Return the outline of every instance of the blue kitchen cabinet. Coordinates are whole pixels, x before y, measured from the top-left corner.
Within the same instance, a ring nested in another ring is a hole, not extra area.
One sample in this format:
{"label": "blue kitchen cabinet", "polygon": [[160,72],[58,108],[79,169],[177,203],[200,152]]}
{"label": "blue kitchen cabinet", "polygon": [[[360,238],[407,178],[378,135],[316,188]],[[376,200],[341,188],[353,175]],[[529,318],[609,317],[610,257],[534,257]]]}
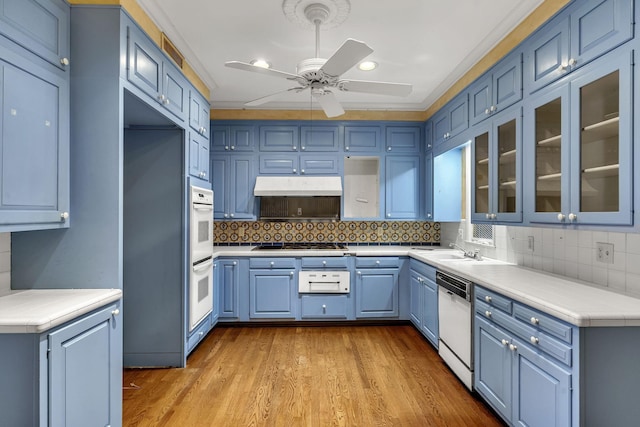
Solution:
{"label": "blue kitchen cabinet", "polygon": [[219,291],[220,295],[218,303],[219,309],[219,319],[238,319],[240,315],[240,304],[239,297],[241,260],[235,259],[220,259],[216,261],[216,277],[213,279],[219,283]]}
{"label": "blue kitchen cabinet", "polygon": [[261,154],[259,157],[259,173],[262,175],[272,174],[277,175],[335,175],[339,174],[340,168],[340,160],[339,156],[331,154]]}
{"label": "blue kitchen cabinet", "polygon": [[421,126],[417,125],[413,126],[401,125],[387,125],[385,128],[385,150],[390,153],[419,153],[421,149],[421,137],[422,131]]}
{"label": "blue kitchen cabinet", "polygon": [[290,125],[261,125],[259,128],[259,148],[261,152],[272,151],[278,151],[285,152],[298,151],[300,143],[299,128],[298,126]]}
{"label": "blue kitchen cabinet", "polygon": [[410,319],[416,328],[437,348],[439,336],[438,317],[438,290],[435,281],[435,268],[416,260],[411,259],[410,262]]}
{"label": "blue kitchen cabinet", "polygon": [[209,139],[194,131],[189,131],[189,174],[202,180],[209,181],[210,177],[210,160]]}
{"label": "blue kitchen cabinet", "polygon": [[199,92],[192,88],[189,92],[189,124],[191,128],[201,135],[207,138],[211,137],[209,126],[210,109],[209,104]]}
{"label": "blue kitchen cabinet", "polygon": [[120,337],[123,322],[119,315],[120,303],[115,302],[73,319],[58,327],[42,333],[22,333],[0,334],[0,362],[3,367],[3,380],[0,386],[0,412],[2,416],[2,425],[13,426],[52,426],[121,425],[122,379],[122,347]]}
{"label": "blue kitchen cabinet", "polygon": [[334,295],[326,294],[305,294],[300,296],[300,308],[302,320],[321,320],[326,319],[331,320],[340,319],[344,320],[349,318],[352,311],[350,308],[352,299],[349,294],[338,294]]}
{"label": "blue kitchen cabinet", "polygon": [[429,120],[425,122],[424,127],[425,152],[431,152],[433,148],[433,121]]}
{"label": "blue kitchen cabinet", "polygon": [[399,316],[399,272],[400,262],[397,257],[357,257],[355,265],[356,270],[355,287],[356,318],[393,318]]}
{"label": "blue kitchen cabinet", "polygon": [[70,20],[69,6],[65,1],[59,0],[0,0],[0,33],[30,52],[38,56],[53,65],[63,70],[67,70],[70,62],[69,26]]}
{"label": "blue kitchen cabinet", "polygon": [[341,130],[339,126],[335,125],[314,124],[310,125],[300,125],[300,151],[317,152],[336,152],[340,150],[341,144]]}
{"label": "blue kitchen cabinet", "polygon": [[253,193],[256,175],[255,160],[252,155],[217,155],[211,157],[211,166],[212,186],[214,193],[214,219],[256,219],[254,206],[255,200]]}
{"label": "blue kitchen cabinet", "polygon": [[379,126],[363,125],[344,125],[344,152],[349,153],[349,152],[364,153],[362,152],[376,153],[381,150],[381,134]]}
{"label": "blue kitchen cabinet", "polygon": [[472,126],[490,117],[512,105],[522,99],[522,55],[520,51],[515,51],[497,64],[487,73],[479,79],[475,81],[469,90],[470,104],[470,119]]}
{"label": "blue kitchen cabinet", "polygon": [[191,103],[189,99],[188,84],[181,72],[168,60],[158,48],[141,30],[134,26],[128,26],[128,56],[127,79],[138,88],[149,96],[181,121],[186,120],[191,108]]}
{"label": "blue kitchen cabinet", "polygon": [[188,333],[186,345],[186,355],[188,356],[205,337],[212,327],[211,318],[211,314],[204,317],[195,328]]}
{"label": "blue kitchen cabinet", "polygon": [[297,260],[293,258],[261,258],[250,258],[249,263],[250,268],[249,275],[249,317],[253,319],[265,318],[288,319],[294,319],[298,316],[297,285]]}
{"label": "blue kitchen cabinet", "polygon": [[581,69],[552,89],[530,98],[525,104],[524,143],[525,173],[523,181],[526,193],[535,195],[526,201],[525,214],[531,223],[630,225],[633,221],[632,206],[632,167],[631,163],[632,143],[632,63],[631,52],[624,47],[592,62],[591,66]]}
{"label": "blue kitchen cabinet", "polygon": [[472,180],[471,203],[471,219],[475,222],[522,222],[522,193],[521,189],[522,165],[522,108],[518,106],[494,117],[491,121],[485,122],[473,128],[475,134],[472,145],[472,163],[471,172]]}
{"label": "blue kitchen cabinet", "polygon": [[9,38],[0,37],[0,100],[2,104],[2,116],[0,120],[0,143],[2,167],[0,174],[2,189],[0,200],[0,230],[5,231],[20,231],[68,227],[70,203],[69,154],[70,76],[66,70],[69,60],[69,4],[56,0],[26,1],[22,2],[6,0],[0,4],[0,33]]}
{"label": "blue kitchen cabinet", "polygon": [[251,152],[254,150],[255,126],[251,125],[237,125],[215,124],[210,126],[211,144],[211,152],[219,151],[237,152]]}
{"label": "blue kitchen cabinet", "polygon": [[463,92],[448,103],[437,113],[433,117],[431,120],[433,124],[433,143],[435,147],[456,136],[468,128],[469,124],[468,115],[469,117],[468,106],[468,96],[467,92]]}
{"label": "blue kitchen cabinet", "polygon": [[385,158],[385,219],[416,219],[420,218],[421,211],[420,207],[421,181],[421,170],[420,166],[421,162],[419,156],[397,156],[387,155]]}
{"label": "blue kitchen cabinet", "polygon": [[562,14],[526,42],[525,61],[525,85],[529,93],[539,89],[573,71],[629,40],[633,37],[634,7],[634,0],[588,0],[573,8],[570,14]]}

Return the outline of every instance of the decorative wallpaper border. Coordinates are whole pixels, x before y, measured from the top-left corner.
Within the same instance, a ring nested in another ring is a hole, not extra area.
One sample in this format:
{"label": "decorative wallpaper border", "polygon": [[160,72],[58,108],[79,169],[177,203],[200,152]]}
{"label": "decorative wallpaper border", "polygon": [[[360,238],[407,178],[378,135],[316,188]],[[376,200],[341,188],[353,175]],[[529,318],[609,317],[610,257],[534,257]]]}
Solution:
{"label": "decorative wallpaper border", "polygon": [[440,244],[440,223],[425,221],[348,221],[326,222],[278,222],[256,221],[216,221],[214,225],[214,245],[231,245],[277,243],[310,243],[327,242],[353,244],[400,244],[429,245]]}

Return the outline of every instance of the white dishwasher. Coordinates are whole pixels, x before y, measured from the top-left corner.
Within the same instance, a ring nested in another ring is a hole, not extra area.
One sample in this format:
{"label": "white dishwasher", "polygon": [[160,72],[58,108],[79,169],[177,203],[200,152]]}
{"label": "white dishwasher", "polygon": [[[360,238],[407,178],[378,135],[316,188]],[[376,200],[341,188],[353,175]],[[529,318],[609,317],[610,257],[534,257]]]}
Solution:
{"label": "white dishwasher", "polygon": [[446,272],[436,271],[436,282],[438,286],[439,347],[439,355],[465,385],[469,390],[473,390],[473,366],[472,327],[472,282]]}

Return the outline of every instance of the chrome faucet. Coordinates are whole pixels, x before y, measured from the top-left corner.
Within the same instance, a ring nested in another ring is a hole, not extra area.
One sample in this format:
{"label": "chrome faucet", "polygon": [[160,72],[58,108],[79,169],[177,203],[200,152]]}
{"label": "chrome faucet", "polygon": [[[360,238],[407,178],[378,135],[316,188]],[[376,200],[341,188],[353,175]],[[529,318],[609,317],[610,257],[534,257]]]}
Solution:
{"label": "chrome faucet", "polygon": [[457,249],[462,251],[464,257],[473,258],[471,259],[481,260],[482,258],[479,248],[472,251],[471,250],[467,250],[463,247],[458,245],[455,243],[450,243],[449,246],[451,248]]}

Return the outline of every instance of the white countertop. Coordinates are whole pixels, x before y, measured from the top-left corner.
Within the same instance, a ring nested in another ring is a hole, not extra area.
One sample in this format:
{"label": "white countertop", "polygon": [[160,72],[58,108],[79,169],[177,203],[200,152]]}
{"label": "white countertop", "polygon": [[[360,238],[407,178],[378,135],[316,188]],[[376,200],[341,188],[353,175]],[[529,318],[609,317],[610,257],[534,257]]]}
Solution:
{"label": "white countertop", "polygon": [[8,294],[0,297],[0,333],[41,333],[107,304],[119,300],[122,296],[122,291],[118,289],[48,289],[46,290],[15,290]]}
{"label": "white countertop", "polygon": [[218,246],[214,248],[214,257],[233,256],[340,256],[344,254],[355,256],[407,256],[459,275],[487,288],[580,327],[617,326],[640,326],[640,298],[626,295],[584,282],[486,258],[481,261],[469,260],[443,260],[442,254],[461,254],[461,251],[426,247],[392,246],[349,246],[347,250],[275,250],[253,251],[251,246],[232,247]]}

